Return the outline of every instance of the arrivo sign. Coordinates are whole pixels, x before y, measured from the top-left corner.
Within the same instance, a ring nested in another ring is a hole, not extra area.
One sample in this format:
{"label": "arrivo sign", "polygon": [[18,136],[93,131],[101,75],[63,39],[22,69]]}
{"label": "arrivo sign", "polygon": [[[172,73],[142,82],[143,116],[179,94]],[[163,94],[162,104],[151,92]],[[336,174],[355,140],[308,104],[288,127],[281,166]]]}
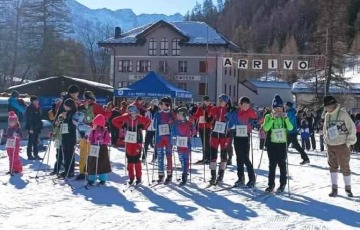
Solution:
{"label": "arrivo sign", "polygon": [[[292,60],[285,60],[284,59],[282,63],[279,63],[278,59],[267,59],[266,61],[262,60],[258,60],[238,59],[237,62],[237,68],[240,69],[246,69],[259,70],[266,69],[275,70],[281,68],[285,70],[308,70],[309,68],[309,61],[303,61],[301,60],[296,62]],[[233,67],[234,63],[232,58],[230,57],[226,57],[224,58],[223,59],[223,67],[227,68],[232,67]]]}

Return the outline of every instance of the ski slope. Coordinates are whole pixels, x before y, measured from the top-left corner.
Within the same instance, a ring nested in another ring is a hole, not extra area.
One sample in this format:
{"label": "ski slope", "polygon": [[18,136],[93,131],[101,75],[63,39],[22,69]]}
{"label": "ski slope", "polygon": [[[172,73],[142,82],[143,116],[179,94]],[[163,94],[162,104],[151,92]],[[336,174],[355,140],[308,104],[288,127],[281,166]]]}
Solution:
{"label": "ski slope", "polygon": [[[343,178],[339,174],[339,196],[335,198],[328,197],[331,188],[326,156],[326,153],[310,152],[309,156],[311,161],[310,165],[300,166],[301,156],[290,148],[289,153],[289,163],[291,195],[286,194],[278,196],[272,195],[264,197],[250,198],[263,192],[246,189],[235,189],[218,192],[210,192],[203,189],[208,184],[203,181],[203,166],[192,165],[192,182],[185,187],[178,187],[175,175],[173,179],[174,183],[168,186],[160,185],[149,189],[146,168],[143,166],[143,185],[133,192],[129,190],[124,193],[125,183],[128,179],[125,174],[123,150],[112,148],[110,152],[113,172],[109,176],[109,181],[106,186],[93,188],[89,190],[83,189],[84,181],[69,181],[75,189],[63,184],[54,184],[50,177],[41,178],[38,182],[28,176],[36,176],[36,169],[48,166],[35,161],[26,161],[26,147],[22,147],[21,155],[24,166],[23,175],[16,175],[12,177],[3,174],[7,171],[8,158],[0,158],[1,181],[0,188],[1,199],[0,216],[0,229],[100,229],[213,229],[360,229],[360,154],[356,153],[351,156],[352,179],[354,198],[345,197]],[[267,183],[267,174],[268,160],[266,152],[264,152],[262,163],[257,171],[261,152],[258,148],[257,134],[253,136],[254,169],[258,173],[257,186],[259,190],[265,190]],[[236,171],[236,166],[230,165],[225,173],[224,182],[224,187],[232,185],[237,180]],[[192,156],[194,162],[201,158],[200,148],[194,148]],[[51,148],[49,165],[53,165],[55,158],[55,149]],[[206,170],[206,180],[211,176],[207,165]],[[152,167],[149,163],[149,176],[152,180]],[[180,169],[176,175],[180,179]],[[147,160],[151,161],[151,153]],[[278,176],[276,182],[279,186]],[[39,175],[45,174],[41,171]]]}

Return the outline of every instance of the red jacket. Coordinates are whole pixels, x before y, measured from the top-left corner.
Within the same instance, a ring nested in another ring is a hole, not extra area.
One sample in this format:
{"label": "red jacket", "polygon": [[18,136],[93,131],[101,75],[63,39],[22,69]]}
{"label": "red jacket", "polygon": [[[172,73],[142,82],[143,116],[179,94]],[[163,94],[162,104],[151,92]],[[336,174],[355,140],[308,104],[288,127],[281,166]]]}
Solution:
{"label": "red jacket", "polygon": [[227,108],[225,107],[216,106],[212,107],[210,111],[209,116],[213,118],[213,122],[217,121],[226,122],[225,116],[227,113]]}
{"label": "red jacket", "polygon": [[257,119],[257,116],[254,110],[250,108],[246,111],[239,109],[237,113],[237,118],[240,122],[240,123],[248,126],[248,128],[249,134],[252,130],[252,127],[250,121],[250,119]]}
{"label": "red jacket", "polygon": [[210,106],[199,106],[193,116],[195,117],[195,119],[199,121],[200,117],[204,117],[205,119],[205,123],[198,123],[198,127],[202,129],[205,128],[212,128],[212,126],[211,122],[206,122],[207,119],[205,118],[209,117],[209,114],[213,106],[209,105]]}
{"label": "red jacket", "polygon": [[123,126],[127,126],[125,128],[128,130],[134,131],[135,129],[140,130],[140,127],[138,126],[142,126],[141,128],[145,129],[145,130],[150,126],[151,122],[151,121],[149,118],[139,115],[134,119],[132,118],[130,114],[126,113],[122,115],[114,118],[112,121],[113,126],[119,129],[123,128]]}

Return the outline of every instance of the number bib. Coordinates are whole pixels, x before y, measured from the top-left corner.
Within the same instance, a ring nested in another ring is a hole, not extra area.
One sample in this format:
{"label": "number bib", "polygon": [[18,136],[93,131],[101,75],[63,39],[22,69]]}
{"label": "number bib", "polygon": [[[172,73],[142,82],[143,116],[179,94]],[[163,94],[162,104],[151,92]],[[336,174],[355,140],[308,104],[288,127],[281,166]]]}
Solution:
{"label": "number bib", "polygon": [[287,141],[286,134],[286,130],[284,128],[280,128],[278,129],[273,129],[272,132],[271,139],[272,137],[272,142],[279,143],[279,142],[283,143]]}
{"label": "number bib", "polygon": [[159,135],[161,136],[165,135],[169,135],[170,133],[169,125],[167,124],[163,124],[158,126],[159,130]]}
{"label": "number bib", "polygon": [[128,143],[137,143],[137,134],[136,132],[126,131],[125,136],[125,142]]}
{"label": "number bib", "polygon": [[245,125],[237,125],[236,128],[236,137],[248,137],[248,127]]}
{"label": "number bib", "polygon": [[99,157],[100,147],[101,146],[95,145],[91,145],[90,150],[89,156],[95,157]]}
{"label": "number bib", "polygon": [[200,116],[199,119],[199,123],[201,124],[205,123],[205,117],[204,116]]}
{"label": "number bib", "polygon": [[64,123],[63,125],[62,123],[60,128],[61,134],[68,134],[69,132],[68,128],[68,124]]}
{"label": "number bib", "polygon": [[331,140],[333,140],[337,138],[338,136],[339,138],[339,132],[336,125],[328,128],[328,138]]}
{"label": "number bib", "polygon": [[177,136],[176,146],[177,145],[179,147],[188,147],[188,137],[183,137]]}
{"label": "number bib", "polygon": [[215,124],[215,126],[213,130],[215,132],[225,134],[226,123],[224,122],[216,121]]}
{"label": "number bib", "polygon": [[16,143],[15,139],[7,139],[6,144],[6,148],[15,148],[16,144]]}

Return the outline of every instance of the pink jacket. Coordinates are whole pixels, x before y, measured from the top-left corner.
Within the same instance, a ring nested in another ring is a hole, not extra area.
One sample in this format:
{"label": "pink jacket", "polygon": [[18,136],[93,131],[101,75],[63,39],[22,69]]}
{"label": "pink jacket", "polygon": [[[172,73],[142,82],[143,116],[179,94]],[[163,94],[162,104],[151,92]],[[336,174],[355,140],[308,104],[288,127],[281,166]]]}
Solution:
{"label": "pink jacket", "polygon": [[9,126],[6,132],[6,135],[7,139],[15,139],[15,137],[17,138],[16,141],[16,147],[15,147],[17,150],[17,152],[20,146],[20,142],[22,138],[22,132],[20,127],[16,125],[17,126],[11,127]]}
{"label": "pink jacket", "polygon": [[100,145],[106,145],[110,144],[110,137],[108,131],[105,129],[100,127],[95,130],[92,130],[89,137],[89,140],[91,144],[95,145],[99,144]]}

